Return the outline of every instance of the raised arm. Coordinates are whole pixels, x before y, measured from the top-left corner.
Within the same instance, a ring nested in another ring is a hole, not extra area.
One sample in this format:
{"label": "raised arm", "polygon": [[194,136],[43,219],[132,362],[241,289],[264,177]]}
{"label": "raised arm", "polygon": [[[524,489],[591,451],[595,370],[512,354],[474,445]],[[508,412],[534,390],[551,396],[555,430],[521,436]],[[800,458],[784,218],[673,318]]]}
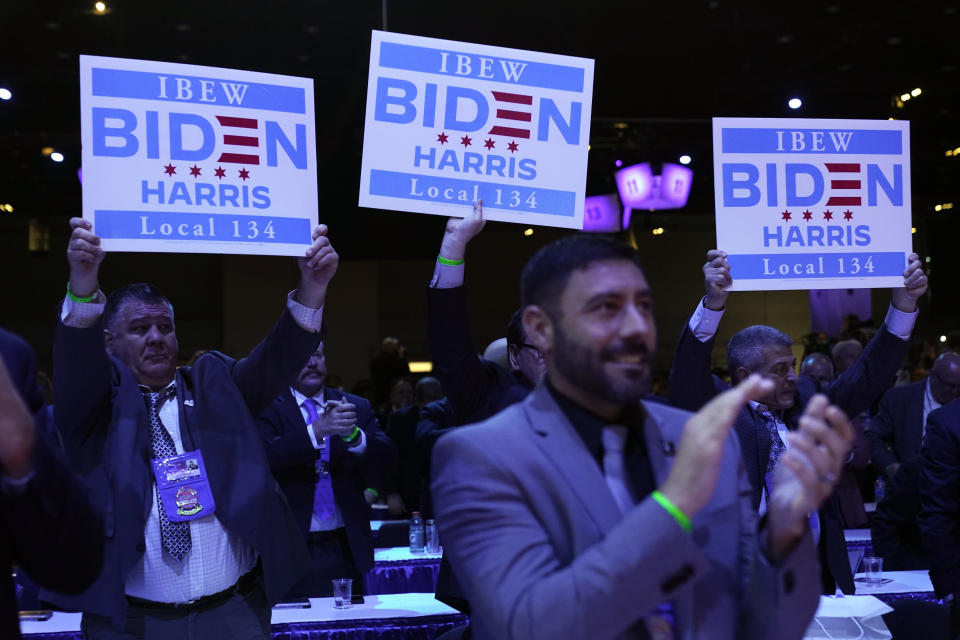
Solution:
{"label": "raised arm", "polygon": [[691,411],[697,411],[726,386],[711,374],[710,359],[715,340],[715,333],[727,301],[732,280],[726,252],[711,249],[707,254],[706,262],[703,266],[705,295],[683,328],[676,348],[674,360],[670,375],[670,405]]}
{"label": "raised arm", "polygon": [[464,262],[468,243],[481,231],[485,224],[481,202],[476,202],[470,214],[462,219],[450,218],[447,222],[434,274],[427,292],[428,310],[428,341],[435,368],[434,373],[440,380],[457,418],[461,423],[476,412],[491,389],[505,372],[497,372],[494,363],[481,361],[472,341],[464,280]]}
{"label": "raised arm", "polygon": [[322,315],[329,284],[336,272],[340,258],[329,240],[327,225],[320,225],[313,230],[313,244],[298,261],[300,276],[298,287],[288,299],[287,308],[263,341],[258,344],[245,359],[238,361],[232,371],[233,378],[244,397],[252,414],[257,416],[281,393],[285,390],[322,339],[323,329]]}

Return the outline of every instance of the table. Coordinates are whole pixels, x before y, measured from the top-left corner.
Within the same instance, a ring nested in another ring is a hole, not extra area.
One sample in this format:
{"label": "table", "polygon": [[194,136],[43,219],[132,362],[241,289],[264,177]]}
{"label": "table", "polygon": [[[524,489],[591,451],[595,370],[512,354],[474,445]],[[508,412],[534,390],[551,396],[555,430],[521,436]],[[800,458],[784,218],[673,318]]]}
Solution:
{"label": "table", "polygon": [[872,549],[872,541],[870,529],[845,529],[844,533],[847,549],[857,549],[861,548],[868,549]]}
{"label": "table", "polygon": [[[365,603],[343,610],[333,609],[333,598],[310,598],[311,607],[307,609],[292,609],[274,610],[272,616],[272,635],[277,640],[338,640],[346,637],[367,640],[430,640],[450,629],[466,624],[467,618],[454,609],[434,599],[432,594],[412,593],[366,596]],[[32,640],[80,640],[80,614],[56,612],[50,620],[42,622],[25,622],[21,624],[21,632]]]}
{"label": "table", "polygon": [[421,592],[432,594],[435,590],[442,553],[428,554],[412,554],[408,547],[375,548],[374,555],[375,565],[364,577],[366,594],[383,594]]}
{"label": "table", "polygon": [[935,594],[927,570],[914,570],[912,571],[883,571],[884,580],[891,580],[878,586],[867,585],[865,581],[865,575],[861,573],[855,574],[855,583],[856,595],[872,595],[887,603],[905,599],[920,600],[931,602],[939,602]]}

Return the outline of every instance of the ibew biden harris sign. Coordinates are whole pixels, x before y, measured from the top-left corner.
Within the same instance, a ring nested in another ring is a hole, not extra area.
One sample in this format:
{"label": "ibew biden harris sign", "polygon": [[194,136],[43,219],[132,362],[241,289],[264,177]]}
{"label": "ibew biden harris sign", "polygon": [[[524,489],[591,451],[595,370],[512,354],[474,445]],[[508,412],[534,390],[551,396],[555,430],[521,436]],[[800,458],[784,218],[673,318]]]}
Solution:
{"label": "ibew biden harris sign", "polygon": [[482,198],[487,219],[582,229],[593,78],[593,60],[374,31],[372,35],[359,205],[367,207],[463,217],[474,201]]}
{"label": "ibew biden harris sign", "polygon": [[735,290],[901,287],[908,254],[912,251],[909,143],[909,123],[904,121],[714,118],[713,127],[717,246],[728,254]]}
{"label": "ibew biden harris sign", "polygon": [[87,56],[80,56],[83,192],[83,217],[90,219],[106,250],[301,255],[311,242],[311,227],[317,223],[317,188],[313,84],[309,79],[190,65]]}

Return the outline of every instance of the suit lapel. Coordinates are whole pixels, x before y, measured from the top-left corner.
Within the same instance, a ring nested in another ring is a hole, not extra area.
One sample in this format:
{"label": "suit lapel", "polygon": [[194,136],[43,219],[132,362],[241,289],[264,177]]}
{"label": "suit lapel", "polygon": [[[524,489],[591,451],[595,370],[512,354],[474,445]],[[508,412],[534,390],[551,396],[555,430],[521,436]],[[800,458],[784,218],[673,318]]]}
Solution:
{"label": "suit lapel", "polygon": [[551,396],[545,385],[539,385],[521,405],[526,416],[529,428],[534,432],[536,445],[556,469],[556,474],[579,499],[583,508],[600,530],[605,532],[617,524],[622,516],[607,485],[601,470],[567,417]]}
{"label": "suit lapel", "polygon": [[642,403],[645,409],[644,436],[647,452],[655,479],[655,485],[658,486],[665,481],[670,468],[670,462],[667,456],[668,449],[673,456],[680,443],[668,440],[660,426],[664,421],[660,407],[654,403]]}

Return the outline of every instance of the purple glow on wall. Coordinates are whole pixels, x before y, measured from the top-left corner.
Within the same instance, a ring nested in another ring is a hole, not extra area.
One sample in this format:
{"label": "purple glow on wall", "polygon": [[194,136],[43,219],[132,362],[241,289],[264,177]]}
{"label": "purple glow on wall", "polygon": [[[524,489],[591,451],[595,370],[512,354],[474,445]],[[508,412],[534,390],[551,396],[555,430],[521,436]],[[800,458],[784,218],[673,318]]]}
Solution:
{"label": "purple glow on wall", "polygon": [[583,230],[591,232],[617,232],[621,230],[621,205],[617,194],[608,194],[604,195],[585,197],[585,208],[583,220]]}

